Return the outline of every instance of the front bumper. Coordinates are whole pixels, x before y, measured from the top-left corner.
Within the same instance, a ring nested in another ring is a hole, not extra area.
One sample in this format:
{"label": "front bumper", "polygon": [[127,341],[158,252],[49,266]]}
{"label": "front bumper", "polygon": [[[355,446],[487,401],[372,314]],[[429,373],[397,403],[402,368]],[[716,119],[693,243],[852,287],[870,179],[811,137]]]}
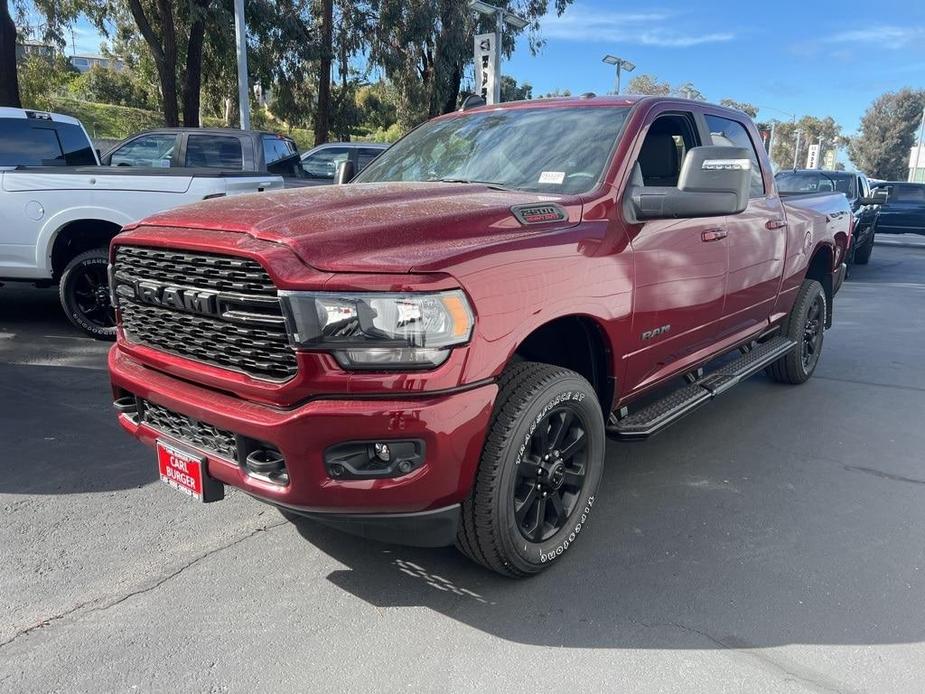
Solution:
{"label": "front bumper", "polygon": [[[287,410],[247,401],[226,393],[210,390],[146,367],[114,346],[108,357],[114,393],[118,396],[127,393],[204,423],[274,446],[285,458],[289,481],[284,486],[252,475],[236,461],[204,450],[209,476],[270,503],[310,516],[337,514],[343,523],[369,527],[369,514],[416,514],[429,511],[446,511],[463,500],[471,489],[498,387],[494,383],[427,396],[417,393],[402,398],[391,394],[377,397],[316,399]],[[425,464],[404,476],[386,479],[336,480],[327,475],[322,453],[339,442],[370,440],[419,439],[426,444]],[[120,425],[141,441],[152,446],[158,438],[191,447],[188,442],[168,436],[138,419],[120,413]]]}

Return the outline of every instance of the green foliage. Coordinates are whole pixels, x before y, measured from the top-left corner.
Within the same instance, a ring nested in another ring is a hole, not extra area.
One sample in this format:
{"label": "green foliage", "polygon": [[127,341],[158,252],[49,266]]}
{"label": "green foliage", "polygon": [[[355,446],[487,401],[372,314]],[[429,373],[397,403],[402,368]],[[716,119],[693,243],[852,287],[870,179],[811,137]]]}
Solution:
{"label": "green foliage", "polygon": [[42,104],[46,103],[53,97],[65,93],[69,85],[79,74],[63,56],[56,54],[52,59],[36,55],[28,56],[18,63],[17,68],[21,100],[24,107],[43,108]]}
{"label": "green foliage", "polygon": [[164,123],[163,116],[158,112],[107,104],[94,103],[66,97],[51,97],[44,101],[41,107],[50,111],[71,115],[81,120],[91,137],[95,139],[109,139],[118,140],[142,130],[163,127]]}
{"label": "green foliage", "polygon": [[758,107],[747,102],[743,102],[728,98],[725,98],[720,101],[720,105],[746,113],[750,118],[755,119],[758,113]]}
{"label": "green foliage", "polygon": [[671,85],[667,82],[660,82],[655,76],[648,74],[642,74],[632,78],[629,82],[627,86],[626,92],[632,94],[663,96],[669,95],[672,90]]}
{"label": "green foliage", "polygon": [[808,115],[803,117],[795,124],[791,122],[782,122],[776,124],[772,159],[779,168],[789,168],[793,166],[795,149],[798,130],[800,134],[800,147],[796,163],[797,169],[805,166],[809,146],[821,142],[822,146],[819,156],[821,161],[824,157],[826,152],[833,147],[843,147],[847,142],[847,138],[841,135],[841,126],[830,117],[820,118]]}
{"label": "green foliage", "polygon": [[140,84],[131,70],[119,71],[99,66],[95,66],[72,80],[68,90],[71,96],[88,101],[152,110],[157,108],[158,104],[152,97],[150,85]]}
{"label": "green foliage", "polygon": [[504,102],[526,100],[532,99],[532,85],[526,82],[519,85],[516,79],[508,75],[502,75],[501,82],[501,101]]}
{"label": "green foliage", "polygon": [[917,128],[921,122],[925,100],[925,90],[914,90],[906,88],[896,92],[889,92],[880,96],[872,103],[863,116],[858,134],[849,141],[848,148],[849,156],[857,167],[871,177],[886,180],[904,180],[908,174],[908,160],[910,148],[914,145]]}

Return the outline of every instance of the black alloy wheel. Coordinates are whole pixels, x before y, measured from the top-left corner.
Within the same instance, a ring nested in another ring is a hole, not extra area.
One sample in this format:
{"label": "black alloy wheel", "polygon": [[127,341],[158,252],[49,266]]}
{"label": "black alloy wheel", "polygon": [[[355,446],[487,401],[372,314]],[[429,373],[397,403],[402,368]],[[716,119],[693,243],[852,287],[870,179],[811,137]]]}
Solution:
{"label": "black alloy wheel", "polygon": [[801,348],[801,358],[804,371],[811,374],[819,358],[822,336],[824,329],[825,305],[824,295],[818,294],[807,312],[803,333]]}
{"label": "black alloy wheel", "polygon": [[68,264],[61,277],[59,285],[59,294],[62,306],[70,322],[91,336],[101,339],[114,339],[116,330],[115,312],[111,299],[108,271],[108,257],[106,248],[87,251],[77,256]]}
{"label": "black alloy wheel", "polygon": [[553,536],[564,526],[576,508],[585,482],[586,470],[585,460],[587,439],[587,428],[579,411],[567,405],[562,405],[550,411],[539,423],[530,439],[529,452],[518,466],[513,493],[514,512],[518,528],[525,539],[534,542],[541,542]]}

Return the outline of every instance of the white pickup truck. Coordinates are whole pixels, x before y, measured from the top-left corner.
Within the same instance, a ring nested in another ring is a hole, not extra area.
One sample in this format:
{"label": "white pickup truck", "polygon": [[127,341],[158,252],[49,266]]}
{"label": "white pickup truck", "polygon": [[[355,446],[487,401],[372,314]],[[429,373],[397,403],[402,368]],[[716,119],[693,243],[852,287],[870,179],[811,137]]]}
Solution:
{"label": "white pickup truck", "polygon": [[62,306],[71,323],[97,338],[111,338],[115,333],[115,319],[110,301],[107,269],[109,243],[124,225],[157,212],[211,198],[283,188],[282,177],[266,173],[230,172],[214,169],[111,168],[99,166],[99,157],[81,123],[70,116],[0,107],[0,281],[27,281],[43,287],[58,283]]}

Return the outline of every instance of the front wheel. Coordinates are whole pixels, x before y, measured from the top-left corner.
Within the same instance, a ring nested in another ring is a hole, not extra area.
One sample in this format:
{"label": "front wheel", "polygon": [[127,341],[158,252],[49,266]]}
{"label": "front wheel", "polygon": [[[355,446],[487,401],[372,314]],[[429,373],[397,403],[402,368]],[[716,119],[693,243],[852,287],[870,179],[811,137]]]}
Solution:
{"label": "front wheel", "polygon": [[853,262],[860,265],[864,265],[868,264],[874,245],[874,234],[872,230],[869,239],[861,246],[856,248],[853,257]]}
{"label": "front wheel", "polygon": [[797,347],[765,370],[771,378],[779,382],[791,384],[802,384],[811,377],[818,363],[822,351],[824,332],[828,314],[828,306],[825,291],[818,281],[806,279],[802,284],[793,307],[783,326],[783,335],[796,341]]}
{"label": "front wheel", "polygon": [[114,339],[116,334],[115,312],[111,302],[108,272],[108,254],[105,248],[90,250],[80,254],[70,261],[62,274],[59,285],[59,297],[66,315],[72,324],[96,339]]}
{"label": "front wheel", "polygon": [[510,367],[501,378],[496,404],[472,493],[463,505],[457,545],[468,557],[505,576],[522,577],[540,572],[570,548],[588,520],[602,475],[606,436],[601,408],[591,385],[577,373],[560,367],[522,361]]}

